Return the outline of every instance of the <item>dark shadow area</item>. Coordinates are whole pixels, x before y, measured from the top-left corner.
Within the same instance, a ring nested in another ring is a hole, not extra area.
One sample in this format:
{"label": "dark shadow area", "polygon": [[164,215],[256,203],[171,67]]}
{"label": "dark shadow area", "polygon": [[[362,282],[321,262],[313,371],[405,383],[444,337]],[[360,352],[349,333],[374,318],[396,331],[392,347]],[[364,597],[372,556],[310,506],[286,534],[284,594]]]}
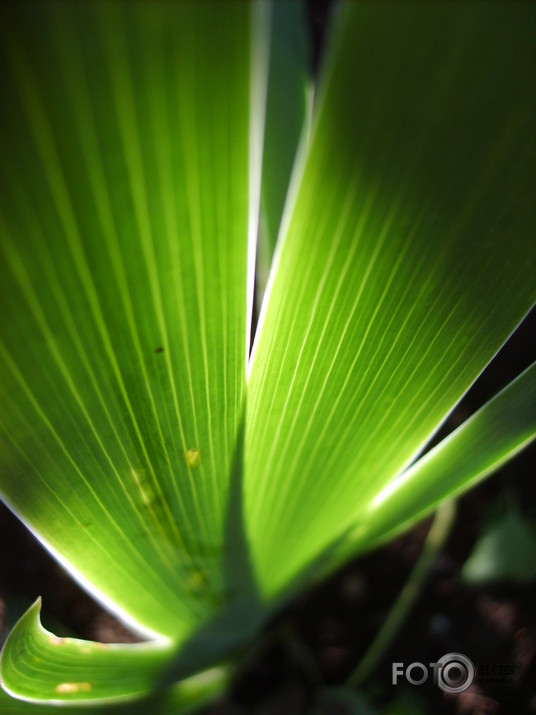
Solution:
{"label": "dark shadow area", "polygon": [[327,31],[333,8],[333,2],[330,0],[306,0],[305,4],[306,12],[306,16],[311,43],[311,69],[314,75],[318,74],[319,68],[326,39]]}
{"label": "dark shadow area", "polygon": [[176,660],[162,673],[160,686],[164,686],[212,665],[250,642],[259,631],[266,617],[258,593],[245,530],[243,499],[243,466],[245,419],[245,407],[238,431],[230,474],[227,508],[224,531],[224,543],[222,553],[222,573],[223,577],[222,610],[179,647]]}
{"label": "dark shadow area", "polygon": [[511,339],[507,341],[490,363],[480,375],[436,434],[428,446],[428,450],[442,440],[495,395],[536,360],[536,306],[526,316]]}
{"label": "dark shadow area", "polygon": [[243,462],[244,454],[245,422],[246,406],[244,410],[243,417],[237,434],[235,451],[230,475],[227,510],[225,524],[223,560],[223,571],[226,596],[230,600],[246,598],[249,603],[261,606],[257,590],[256,580],[247,539],[244,511],[244,466]]}

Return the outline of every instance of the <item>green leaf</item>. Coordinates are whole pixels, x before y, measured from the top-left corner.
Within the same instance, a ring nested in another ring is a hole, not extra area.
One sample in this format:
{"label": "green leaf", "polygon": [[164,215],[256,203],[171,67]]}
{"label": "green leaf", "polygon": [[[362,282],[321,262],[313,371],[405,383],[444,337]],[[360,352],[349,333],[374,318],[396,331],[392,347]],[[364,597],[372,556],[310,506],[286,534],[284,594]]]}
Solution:
{"label": "green leaf", "polygon": [[[91,704],[136,699],[152,693],[162,692],[178,681],[184,682],[186,694],[199,692],[200,696],[221,690],[226,686],[227,672],[223,667],[207,669],[229,657],[229,653],[258,632],[260,626],[256,603],[253,607],[243,599],[234,601],[213,619],[196,630],[193,636],[179,644],[166,638],[138,644],[102,644],[70,638],[59,638],[43,629],[39,620],[40,598],[19,620],[9,635],[2,651],[0,663],[0,676],[3,687],[14,697],[41,703],[81,701]],[[206,671],[206,675],[197,680],[197,674]]]}
{"label": "green leaf", "polygon": [[[123,704],[112,705],[100,703],[97,711],[106,715],[147,715],[187,715],[198,711],[199,707],[211,701],[220,694],[227,681],[225,675],[219,670],[214,669],[183,681],[174,687],[159,691],[141,699]],[[0,712],[5,715],[92,715],[96,708],[90,704],[86,706],[80,701],[70,706],[67,695],[54,693],[53,699],[57,701],[61,700],[61,704],[40,704],[12,698],[0,687]],[[71,678],[73,670],[69,670]],[[90,644],[94,647],[100,644]]]}
{"label": "green leaf", "polygon": [[1,343],[0,487],[3,498],[77,580],[102,602],[140,630],[183,639],[232,598],[224,569],[239,554],[229,553],[227,515],[230,484],[245,387],[249,205],[256,202],[248,187],[260,183],[249,178],[250,45],[251,6],[242,2],[22,2],[1,4],[1,37],[0,259]]}
{"label": "green leaf", "polygon": [[265,299],[251,365],[245,449],[246,522],[257,576],[267,598],[284,590],[325,549],[363,517],[380,491],[410,464],[467,389],[513,331],[536,299],[536,245],[534,241],[536,176],[536,92],[532,29],[536,13],[533,5],[492,3],[348,3],[338,16],[317,101],[310,148],[300,186],[281,234],[282,244]]}
{"label": "green leaf", "polygon": [[257,252],[256,280],[259,291],[259,305],[266,285],[268,274],[276,244],[290,180],[300,139],[302,139],[302,153],[306,148],[307,130],[310,124],[309,99],[308,54],[303,15],[304,10],[303,3],[298,0],[279,0],[272,5],[270,61],[268,72],[263,154],[261,211]]}
{"label": "green leaf", "polygon": [[461,572],[462,578],[466,583],[473,585],[507,580],[517,583],[524,584],[536,579],[536,534],[527,521],[515,510],[510,508],[507,513],[496,519],[486,528],[475,545],[468,559],[464,564]]}
{"label": "green leaf", "polygon": [[404,472],[385,486],[370,503],[367,513],[360,516],[359,524],[347,539],[354,551],[374,543],[391,538],[431,512],[441,500],[458,494],[472,486],[497,469],[536,438],[536,362],[487,403],[469,419]]}
{"label": "green leaf", "polygon": [[4,689],[9,693],[32,701],[67,702],[90,700],[100,702],[119,697],[139,697],[155,690],[160,675],[176,648],[168,641],[121,645],[109,645],[68,638],[59,638],[42,628],[39,617],[41,604],[39,599],[24,615],[10,633],[2,651],[0,674]]}

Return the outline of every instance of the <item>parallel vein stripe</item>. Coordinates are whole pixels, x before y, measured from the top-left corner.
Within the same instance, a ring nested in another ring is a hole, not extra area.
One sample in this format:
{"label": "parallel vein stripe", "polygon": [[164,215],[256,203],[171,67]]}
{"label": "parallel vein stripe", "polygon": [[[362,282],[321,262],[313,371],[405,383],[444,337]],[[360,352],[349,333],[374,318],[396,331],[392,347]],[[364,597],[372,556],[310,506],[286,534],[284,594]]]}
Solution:
{"label": "parallel vein stripe", "polygon": [[[128,170],[128,177],[139,229],[138,235],[146,262],[153,304],[164,347],[164,357],[175,400],[176,390],[169,360],[169,341],[163,309],[154,249],[154,242],[147,204],[147,198],[142,159],[140,155],[140,142],[128,63],[128,55],[124,36],[120,33],[112,32],[113,28],[122,25],[105,16],[103,20],[103,32],[110,60],[109,65],[115,69],[109,74],[114,90],[113,94],[118,123],[121,130],[122,146]],[[156,409],[152,398],[155,421],[170,473],[174,472]],[[166,499],[162,501],[171,528],[180,540],[180,535]],[[179,434],[184,454],[187,449],[182,422],[178,413]],[[159,496],[163,496],[159,480],[151,467],[154,477],[154,487]],[[173,485],[178,502],[182,502],[177,483],[173,479]]]}
{"label": "parallel vein stripe", "polygon": [[[204,282],[203,231],[199,166],[198,134],[195,130],[196,124],[196,107],[197,99],[195,87],[195,27],[189,27],[189,36],[184,38],[184,43],[188,43],[188,49],[191,60],[191,72],[188,78],[189,86],[184,86],[186,80],[177,84],[176,111],[180,119],[178,123],[185,173],[188,177],[185,187],[189,212],[189,232],[193,261],[202,356],[205,392],[204,396],[207,413],[209,450],[212,467],[210,476],[212,484],[211,489],[205,477],[205,504],[211,499],[215,515],[222,513],[221,491],[218,484],[213,434],[213,422],[210,391],[210,376],[207,345],[206,341],[207,331],[204,295],[205,287]],[[176,66],[180,66],[179,54],[175,54]],[[174,50],[178,52],[180,48],[175,45]]]}
{"label": "parallel vein stripe", "polygon": [[[148,466],[151,472],[156,493],[162,498],[160,486],[155,474],[120,371],[88,264],[85,257],[80,234],[61,167],[54,144],[54,140],[38,90],[21,50],[13,44],[12,49],[13,69],[18,78],[21,95],[38,154],[42,162],[45,177],[48,183],[62,223],[71,253],[80,277],[99,332],[122,394],[128,409]],[[177,529],[170,517],[171,530]]]}
{"label": "parallel vein stripe", "polygon": [[[113,459],[106,448],[75,384],[72,376],[62,357],[52,333],[22,262],[15,249],[15,242],[11,239],[6,252],[6,258],[37,323],[46,342],[48,348],[75,401],[78,405],[94,436],[108,464],[118,480],[120,487],[134,511],[140,515],[125,483],[121,478]],[[168,541],[167,536],[160,523],[156,514],[151,512],[156,531],[160,533],[161,539],[155,539],[151,530],[147,530],[157,550],[162,550],[165,545],[173,554],[173,547]],[[10,236],[0,216],[0,227],[6,239]],[[142,526],[145,522],[141,517]]]}
{"label": "parallel vein stripe", "polygon": [[[41,421],[45,426],[67,460],[98,506],[101,512],[124,545],[127,550],[132,553],[135,560],[140,562],[144,568],[151,567],[141,556],[130,540],[118,525],[116,520],[110,513],[93,487],[90,480],[82,473],[67,447],[50,422],[42,407],[36,400],[34,395],[12,359],[3,342],[0,340],[0,355],[16,380]],[[31,465],[38,476],[39,472],[14,438],[6,431],[8,437],[12,443]],[[40,476],[41,480],[45,487],[53,493],[56,498],[60,499],[64,507],[78,524],[78,519],[69,509],[54,490],[51,490],[45,478]],[[87,530],[86,532],[93,542],[94,537]]]}
{"label": "parallel vein stripe", "polygon": [[[398,202],[393,207],[383,226],[369,261],[365,269],[351,309],[343,330],[332,354],[331,362],[325,371],[322,384],[317,393],[315,402],[312,406],[308,406],[309,416],[307,423],[301,434],[301,438],[294,450],[294,456],[290,464],[284,464],[288,474],[294,474],[299,463],[303,458],[303,448],[310,433],[317,410],[321,407],[322,399],[332,372],[335,367],[349,327],[354,318],[363,294],[399,207]],[[329,330],[332,315],[338,303],[338,297],[342,289],[349,271],[355,259],[356,252],[360,244],[360,238],[365,230],[375,198],[375,191],[371,191],[367,196],[355,230],[347,256],[329,305],[324,324],[319,338],[293,419],[287,433],[287,439],[281,450],[281,458],[279,464],[279,472],[275,473],[280,475],[285,455],[290,448],[298,417],[306,395],[306,391],[321,350],[324,349],[324,341]],[[273,511],[280,511],[283,505],[288,502],[290,480],[288,478],[284,484],[282,492],[278,493],[278,501]],[[297,494],[302,488],[298,478],[291,487]],[[367,330],[366,330],[361,344],[361,348],[366,340]],[[354,361],[359,360],[360,348]],[[302,475],[307,473],[303,470]]]}
{"label": "parallel vein stripe", "polygon": [[[69,506],[55,490],[51,489],[48,481],[33,462],[31,458],[17,441],[0,418],[0,428],[12,446],[20,455],[40,481],[44,488],[57,499],[58,503],[73,522],[93,545],[96,550],[101,553],[103,558],[112,560],[117,571],[123,573],[126,580],[133,577],[123,561],[117,561],[106,547],[84,525],[77,514],[71,510]],[[161,573],[152,567],[152,563],[144,559],[127,539],[124,545],[128,545],[134,559],[139,562],[143,569],[152,572],[154,580],[168,593],[168,603],[172,603],[174,598],[173,586],[161,578]],[[142,581],[138,583],[140,590],[146,591],[146,582]],[[126,617],[132,620],[131,615],[122,611]],[[5,498],[6,504],[10,502],[9,498]],[[39,534],[39,529],[35,528],[35,533]],[[31,429],[29,422],[26,426]]]}

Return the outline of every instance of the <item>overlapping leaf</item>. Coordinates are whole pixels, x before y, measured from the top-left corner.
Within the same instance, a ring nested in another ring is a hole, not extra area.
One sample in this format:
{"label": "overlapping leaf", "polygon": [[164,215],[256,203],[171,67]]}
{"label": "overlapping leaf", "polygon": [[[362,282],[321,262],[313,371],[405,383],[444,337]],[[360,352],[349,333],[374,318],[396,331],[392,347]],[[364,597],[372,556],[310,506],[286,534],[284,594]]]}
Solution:
{"label": "overlapping leaf", "polygon": [[462,425],[408,469],[390,482],[376,495],[360,519],[355,531],[347,541],[352,541],[352,549],[356,551],[358,546],[392,537],[424,516],[443,499],[457,494],[473,485],[498,468],[536,438],[536,363],[531,366]]}
{"label": "overlapping leaf", "polygon": [[302,152],[306,150],[306,136],[310,123],[309,98],[310,82],[308,67],[308,44],[305,36],[304,7],[300,0],[281,0],[272,5],[271,28],[271,41],[269,61],[263,149],[262,194],[257,252],[256,279],[259,304],[262,298],[278,236],[281,220],[299,144],[302,139]]}

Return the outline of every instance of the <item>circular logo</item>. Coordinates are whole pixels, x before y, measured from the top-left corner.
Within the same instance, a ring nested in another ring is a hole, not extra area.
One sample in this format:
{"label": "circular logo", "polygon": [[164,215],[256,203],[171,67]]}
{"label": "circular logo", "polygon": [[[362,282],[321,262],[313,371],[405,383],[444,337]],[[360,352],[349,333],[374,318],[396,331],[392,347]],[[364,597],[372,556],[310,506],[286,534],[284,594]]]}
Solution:
{"label": "circular logo", "polygon": [[438,677],[437,684],[440,689],[447,693],[459,693],[468,689],[475,679],[475,667],[471,660],[465,655],[458,653],[450,653],[441,657],[437,663],[438,667]]}

